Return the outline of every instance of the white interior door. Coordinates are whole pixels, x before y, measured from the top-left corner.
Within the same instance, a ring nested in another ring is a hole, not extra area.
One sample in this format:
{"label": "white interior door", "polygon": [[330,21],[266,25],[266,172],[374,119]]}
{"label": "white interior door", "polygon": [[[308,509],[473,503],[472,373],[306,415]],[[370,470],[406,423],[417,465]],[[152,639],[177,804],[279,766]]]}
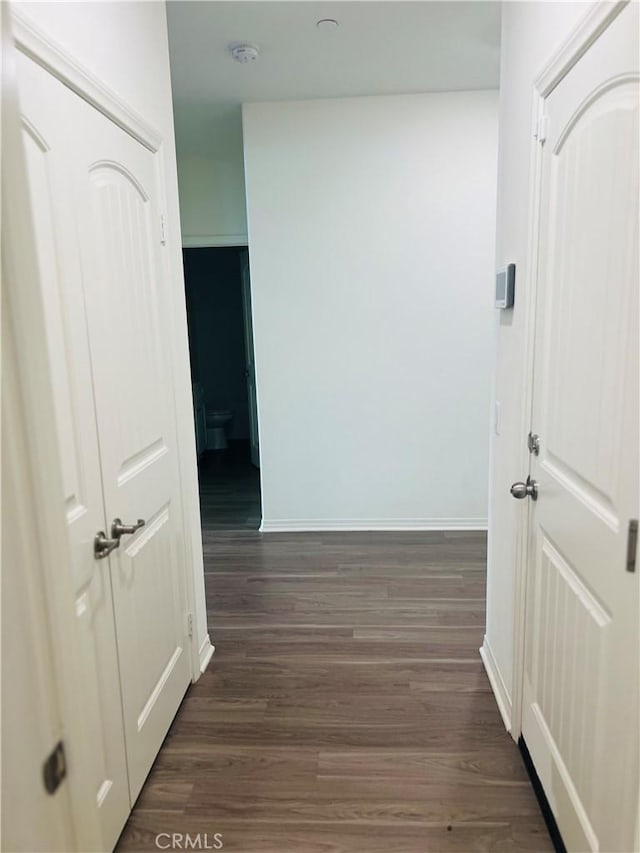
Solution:
{"label": "white interior door", "polygon": [[[167,329],[166,282],[160,224],[160,155],[149,150],[35,63],[22,56],[21,95],[32,140],[29,171],[39,181],[33,208],[50,209],[50,222],[37,223],[44,261],[61,293],[52,298],[51,351],[59,366],[57,373],[63,457],[67,459],[67,508],[73,549],[77,553],[78,611],[89,612],[94,676],[98,680],[104,718],[119,719],[125,735],[128,797],[132,803],[138,794],[190,680],[184,581],[184,549],[177,469],[173,386]],[[91,551],[95,533],[101,529],[108,534],[115,517],[128,524],[143,518],[145,525],[134,534],[122,536],[120,546],[106,560],[94,561]],[[119,753],[117,733],[104,720],[96,738],[104,747],[106,761]],[[107,800],[121,784],[121,773],[106,771],[96,795]],[[113,614],[120,690],[114,682]],[[106,615],[113,602],[109,639]]]}
{"label": "white interior door", "polygon": [[28,452],[15,355],[6,301],[3,292],[2,317],[2,560],[1,635],[2,649],[1,717],[2,757],[1,767],[2,817],[0,828],[0,849],[14,853],[42,851],[70,851],[76,846],[69,786],[63,782],[51,796],[45,789],[42,776],[43,761],[64,735],[58,699],[55,664],[47,610],[41,561],[42,543],[35,532]]}
{"label": "white interior door", "polygon": [[177,462],[173,382],[167,318],[167,291],[161,240],[161,213],[159,205],[160,167],[154,154],[82,100],[71,97],[72,125],[83,128],[82,142],[74,158],[74,182],[78,209],[84,213],[78,227],[86,279],[85,300],[92,359],[95,404],[99,435],[105,510],[109,529],[117,517],[130,526],[143,519],[145,525],[134,534],[122,536],[121,546],[110,555],[131,798],[136,798],[189,683],[191,677],[184,583],[184,547]]}
{"label": "white interior door", "polygon": [[100,458],[94,405],[91,360],[86,323],[80,250],[77,237],[77,208],[66,154],[69,148],[69,126],[59,118],[57,92],[61,85],[23,54],[17,54],[24,146],[34,222],[35,246],[46,307],[47,343],[55,393],[57,429],[60,445],[66,515],[73,562],[77,618],[82,640],[86,701],[93,702],[85,717],[96,727],[92,734],[96,749],[94,788],[105,846],[113,847],[130,811],[130,805],[120,695],[120,685],[109,561],[96,562],[92,551],[95,532],[106,527],[101,484]]}
{"label": "white interior door", "polygon": [[533,413],[532,428],[540,437],[540,456],[532,456],[531,475],[538,485],[539,498],[531,503],[531,536],[528,566],[527,617],[522,731],[568,850],[631,851],[638,813],[639,565],[634,573],[626,570],[629,521],[638,518],[638,97],[638,6],[629,4],[545,101],[549,131],[544,145]]}
{"label": "white interior door", "polygon": [[256,382],[252,316],[250,276],[249,257],[248,251],[242,251],[241,256],[241,274],[243,297],[244,334],[245,346],[245,361],[246,365],[245,372],[247,387],[249,414],[250,446],[252,464],[260,468]]}

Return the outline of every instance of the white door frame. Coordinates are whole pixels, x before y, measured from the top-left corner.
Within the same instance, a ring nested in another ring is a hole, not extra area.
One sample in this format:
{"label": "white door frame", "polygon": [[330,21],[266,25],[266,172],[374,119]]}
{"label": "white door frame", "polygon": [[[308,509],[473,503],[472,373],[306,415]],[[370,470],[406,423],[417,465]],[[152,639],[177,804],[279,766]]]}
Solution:
{"label": "white door frame", "polygon": [[[11,13],[11,26],[16,48],[44,68],[92,106],[157,156],[161,197],[159,201],[162,210],[166,210],[164,171],[164,149],[162,136],[115,93],[45,34],[24,18],[14,7]],[[203,562],[192,404],[185,413],[179,403],[175,407],[178,464],[184,531],[186,608],[192,615],[192,623],[197,620],[197,612],[202,612],[196,588],[196,577],[203,572]],[[176,288],[169,288],[171,302],[168,319],[174,386],[179,381],[181,364],[188,365],[188,346],[184,305],[180,303]],[[38,329],[28,316],[24,323],[16,326],[14,333],[19,354],[24,350],[29,354],[39,349],[38,357],[47,362],[44,328]],[[194,630],[190,639],[191,680],[196,681],[205,669],[213,652],[208,633]],[[45,470],[60,463],[55,451],[55,461],[48,455],[41,462]],[[56,502],[51,502],[44,508],[47,514],[56,515]],[[33,416],[35,421],[40,420],[37,407],[27,411],[27,417]],[[167,256],[165,252],[167,281],[173,281]],[[53,393],[50,386],[47,392],[53,406]]]}
{"label": "white door frame", "polygon": [[[535,312],[539,271],[538,256],[542,185],[542,166],[544,135],[545,100],[572,68],[627,5],[631,0],[600,0],[578,23],[569,36],[534,79],[532,98],[532,140],[530,152],[528,234],[525,276],[525,290],[526,294],[524,332],[524,368],[521,382],[525,390],[520,417],[520,448],[519,469],[525,477],[530,465],[530,455],[524,439],[531,428],[534,362]],[[513,700],[511,718],[511,735],[516,742],[521,734],[523,706],[526,595],[528,566],[528,546],[530,534],[530,503],[528,509],[521,514],[516,530],[515,582],[514,589],[514,635],[512,680],[513,686]]]}
{"label": "white door frame", "polygon": [[248,235],[183,235],[182,240],[182,245],[183,249],[192,248],[203,248],[248,247]]}
{"label": "white door frame", "polygon": [[[245,281],[244,251],[240,253],[243,319],[244,345],[246,372],[250,369],[253,374],[249,381],[248,375],[246,385],[248,390],[250,382],[253,389],[253,402],[251,395],[247,393],[248,403],[251,461],[260,470],[260,456],[259,425],[257,395],[256,370],[253,325],[253,303],[251,289],[250,262],[249,252],[247,246],[246,257],[246,268],[248,277]],[[254,430],[257,437],[254,445],[253,436]],[[260,482],[260,494],[262,491],[261,480]],[[260,521],[262,524],[262,512]]]}

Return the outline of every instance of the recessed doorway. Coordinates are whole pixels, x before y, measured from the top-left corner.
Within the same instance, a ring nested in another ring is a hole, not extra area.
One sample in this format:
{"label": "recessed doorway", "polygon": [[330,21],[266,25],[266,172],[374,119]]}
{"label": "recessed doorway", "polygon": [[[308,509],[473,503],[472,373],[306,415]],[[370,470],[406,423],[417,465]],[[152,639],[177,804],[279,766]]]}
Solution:
{"label": "recessed doorway", "polygon": [[204,530],[257,530],[261,522],[259,455],[248,250],[243,246],[191,248],[183,249],[186,296],[202,521]]}

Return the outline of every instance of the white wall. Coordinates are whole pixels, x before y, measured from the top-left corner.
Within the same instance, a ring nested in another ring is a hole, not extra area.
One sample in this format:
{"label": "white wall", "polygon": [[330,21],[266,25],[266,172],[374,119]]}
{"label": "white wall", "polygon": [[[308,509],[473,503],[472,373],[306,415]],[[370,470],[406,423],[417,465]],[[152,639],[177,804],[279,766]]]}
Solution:
{"label": "white wall", "polygon": [[253,104],[244,107],[243,119],[261,449],[264,525],[266,529],[475,526],[486,524],[490,375],[493,358],[492,339],[497,140],[497,92],[490,91]]}
{"label": "white wall", "polygon": [[178,159],[178,168],[183,246],[208,246],[245,245],[247,240],[242,147],[234,156],[227,159],[199,156]]}
{"label": "white wall", "polygon": [[162,135],[164,152],[167,230],[167,244],[170,256],[170,272],[174,286],[174,306],[180,315],[176,322],[183,325],[183,334],[175,342],[176,397],[180,451],[182,494],[188,520],[184,535],[193,561],[193,584],[196,596],[195,633],[199,644],[206,641],[207,633],[196,460],[183,276],[173,117],[165,3],[161,2],[108,2],[92,0],[88,2],[22,2],[14,4],[21,14],[73,56],[82,65],[118,94],[139,114]]}
{"label": "white wall", "polygon": [[510,714],[512,694],[514,582],[517,518],[526,508],[509,495],[510,484],[527,476],[521,468],[521,452],[528,428],[522,424],[523,384],[523,343],[526,325],[526,256],[528,236],[529,176],[532,136],[532,96],[534,79],[590,5],[586,3],[514,2],[503,3],[498,190],[498,216],[496,242],[496,264],[498,268],[512,262],[517,264],[515,308],[496,316],[497,353],[494,394],[500,408],[500,435],[493,434],[492,447],[486,646],[494,662],[507,718]]}
{"label": "white wall", "polygon": [[177,105],[175,112],[176,117],[178,172],[183,246],[246,245],[247,231],[241,112],[241,107],[217,107],[213,116],[207,115],[206,127],[202,127],[202,121],[195,124],[187,109]]}

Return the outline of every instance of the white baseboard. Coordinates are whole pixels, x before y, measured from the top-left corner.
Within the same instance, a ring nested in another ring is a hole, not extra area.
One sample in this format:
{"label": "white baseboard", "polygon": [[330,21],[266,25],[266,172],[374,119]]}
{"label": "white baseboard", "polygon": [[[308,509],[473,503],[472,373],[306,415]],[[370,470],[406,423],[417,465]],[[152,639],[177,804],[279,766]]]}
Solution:
{"label": "white baseboard", "polygon": [[199,654],[200,670],[201,674],[205,672],[216,648],[211,643],[209,635],[207,633],[199,649]]}
{"label": "white baseboard", "polygon": [[282,532],[361,531],[487,531],[487,518],[436,518],[434,519],[289,519],[263,520],[260,528],[260,532]]}
{"label": "white baseboard", "polygon": [[485,634],[483,644],[479,650],[480,655],[491,686],[501,715],[507,732],[511,732],[512,702],[501,674]]}

